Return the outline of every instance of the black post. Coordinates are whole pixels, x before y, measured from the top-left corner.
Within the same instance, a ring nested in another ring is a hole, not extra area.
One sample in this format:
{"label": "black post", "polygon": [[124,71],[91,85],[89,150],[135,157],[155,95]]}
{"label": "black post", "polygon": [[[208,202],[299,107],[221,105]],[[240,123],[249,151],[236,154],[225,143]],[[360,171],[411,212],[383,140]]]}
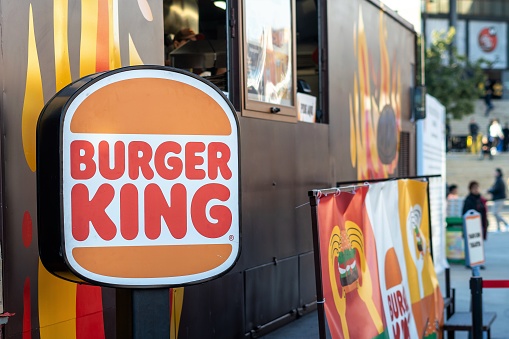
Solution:
{"label": "black post", "polygon": [[326,339],[325,317],[324,300],[323,294],[322,281],[322,275],[320,253],[319,238],[319,234],[317,218],[317,201],[314,192],[310,191],[309,194],[311,210],[312,223],[313,235],[314,259],[315,271],[315,276],[317,299],[317,308],[319,328],[319,339]]}
{"label": "black post", "polygon": [[446,293],[446,297],[450,297],[450,287],[451,289],[450,280],[450,268],[446,268],[445,271],[445,277]]}
{"label": "black post", "polygon": [[116,289],[116,330],[117,338],[130,339],[149,339],[170,338],[170,319],[169,288],[163,289]]}
{"label": "black post", "polygon": [[[457,12],[457,4],[456,0],[449,0],[449,21],[450,27],[454,27],[455,31],[457,28],[457,17],[458,19]],[[452,47],[456,47],[457,35],[455,34],[452,41]]]}
{"label": "black post", "polygon": [[[450,274],[450,268],[446,268],[445,271],[445,279],[446,297],[449,298],[454,298],[454,296],[451,296]],[[446,313],[447,319],[448,319],[452,316],[451,307],[449,307],[451,306],[447,307]]]}
{"label": "black post", "polygon": [[430,182],[430,177],[426,178],[427,185],[426,189],[427,193],[427,197],[428,217],[428,234],[431,259],[434,263],[433,249],[433,245],[432,238],[433,234],[432,229],[431,210],[430,197],[430,188],[429,190]]}
{"label": "black post", "polygon": [[473,326],[472,331],[472,335],[474,339],[482,338],[483,329],[483,325],[482,293],[482,277],[471,277],[470,280],[471,297],[472,303],[472,324]]}

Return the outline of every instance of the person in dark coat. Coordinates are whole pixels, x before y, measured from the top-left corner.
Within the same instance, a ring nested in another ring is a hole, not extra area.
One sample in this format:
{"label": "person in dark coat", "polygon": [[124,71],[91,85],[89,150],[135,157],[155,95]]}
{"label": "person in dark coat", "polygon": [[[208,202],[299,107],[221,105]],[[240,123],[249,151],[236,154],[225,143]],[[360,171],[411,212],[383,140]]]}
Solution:
{"label": "person in dark coat", "polygon": [[503,129],[502,130],[504,136],[503,147],[503,151],[505,152],[509,151],[509,123],[506,122]]}
{"label": "person in dark coat", "polygon": [[497,231],[503,231],[501,224],[505,226],[506,230],[509,230],[509,225],[505,219],[501,215],[502,210],[504,206],[504,202],[506,198],[506,186],[503,177],[502,169],[498,168],[495,171],[495,181],[491,188],[487,191],[492,195],[493,205],[493,213],[496,219],[497,225]]}
{"label": "person in dark coat", "polygon": [[482,228],[483,234],[483,239],[486,240],[487,238],[487,234],[488,222],[487,215],[486,200],[480,193],[479,189],[479,185],[477,181],[471,181],[469,184],[469,195],[465,198],[463,208],[462,215],[464,215],[468,210],[472,209],[480,213],[481,217]]}

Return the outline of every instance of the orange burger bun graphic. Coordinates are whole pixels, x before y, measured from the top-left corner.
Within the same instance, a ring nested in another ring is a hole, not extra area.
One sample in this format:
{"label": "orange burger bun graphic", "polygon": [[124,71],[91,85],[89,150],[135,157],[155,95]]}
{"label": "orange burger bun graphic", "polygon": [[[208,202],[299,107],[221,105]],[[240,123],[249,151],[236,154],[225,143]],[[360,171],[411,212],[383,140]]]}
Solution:
{"label": "orange burger bun graphic", "polygon": [[385,262],[384,266],[385,268],[385,279],[386,289],[388,290],[396,286],[401,284],[403,281],[398,259],[394,248],[392,246],[387,252],[385,258]]}
{"label": "orange burger bun graphic", "polygon": [[[85,280],[95,282],[97,277],[104,277],[111,286],[110,278],[123,280],[138,279],[135,286],[141,286],[143,279],[159,279],[195,276],[190,282],[206,280],[221,273],[207,274],[232,267],[239,254],[239,237],[237,212],[233,210],[238,207],[238,165],[235,161],[238,151],[238,129],[235,116],[226,109],[232,106],[212,89],[203,89],[203,80],[180,71],[177,78],[151,75],[127,77],[117,70],[112,72],[112,82],[100,76],[79,90],[61,110],[65,113],[61,128],[63,155],[63,235],[66,264],[74,274]],[[128,67],[129,71],[144,71],[144,66]],[[168,69],[157,69],[164,73]]]}
{"label": "orange burger bun graphic", "polygon": [[[224,111],[212,98],[194,87],[180,82],[164,79],[144,78],[137,78],[114,83],[109,85],[92,94],[83,101],[72,117],[71,128],[72,133],[149,134],[196,135],[228,135],[232,133],[232,128]],[[178,114],[169,114],[170,109]],[[139,91],[145,87],[144,93]],[[167,84],[171,81],[171,87]],[[122,97],[118,96],[120,91]],[[202,112],[207,112],[206,116]]]}

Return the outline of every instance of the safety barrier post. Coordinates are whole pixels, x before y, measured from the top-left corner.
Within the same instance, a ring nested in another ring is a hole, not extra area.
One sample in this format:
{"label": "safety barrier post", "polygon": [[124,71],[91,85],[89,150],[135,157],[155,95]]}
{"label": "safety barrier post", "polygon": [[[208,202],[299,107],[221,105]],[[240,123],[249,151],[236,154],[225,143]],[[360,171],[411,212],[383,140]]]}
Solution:
{"label": "safety barrier post", "polygon": [[476,276],[470,278],[470,284],[472,307],[472,335],[474,339],[481,339],[483,334],[483,321],[482,290],[482,277]]}

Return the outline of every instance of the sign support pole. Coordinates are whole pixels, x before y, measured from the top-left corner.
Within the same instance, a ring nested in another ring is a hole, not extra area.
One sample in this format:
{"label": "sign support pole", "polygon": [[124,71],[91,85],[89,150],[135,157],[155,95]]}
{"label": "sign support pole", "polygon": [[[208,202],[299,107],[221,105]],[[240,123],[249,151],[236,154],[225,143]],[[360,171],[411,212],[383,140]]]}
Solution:
{"label": "sign support pole", "polygon": [[170,298],[169,292],[169,288],[157,289],[119,289],[116,289],[116,334],[118,338],[133,339],[147,339],[170,338],[170,306],[169,302]]}
{"label": "sign support pole", "polygon": [[317,308],[319,328],[319,339],[326,339],[325,315],[323,290],[322,283],[322,272],[320,258],[319,233],[317,219],[317,202],[316,197],[313,191],[310,191],[309,194],[311,210],[312,223],[313,235],[314,259],[315,273],[316,291],[317,297]]}
{"label": "sign support pole", "polygon": [[472,316],[472,332],[473,338],[483,338],[483,322],[482,287],[482,277],[471,277],[470,280],[471,300]]}

